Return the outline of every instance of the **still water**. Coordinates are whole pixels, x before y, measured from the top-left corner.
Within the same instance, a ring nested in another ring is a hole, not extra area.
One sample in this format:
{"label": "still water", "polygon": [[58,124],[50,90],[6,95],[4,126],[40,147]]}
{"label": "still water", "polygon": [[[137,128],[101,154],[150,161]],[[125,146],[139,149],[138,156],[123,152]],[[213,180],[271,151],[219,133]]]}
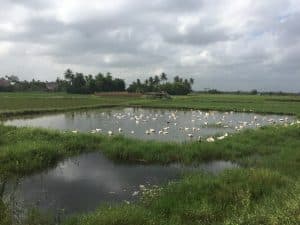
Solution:
{"label": "still water", "polygon": [[49,115],[42,115],[34,117],[9,120],[4,122],[5,125],[25,126],[38,127],[57,129],[65,131],[100,133],[114,135],[121,134],[125,136],[141,139],[151,140],[152,139],[162,141],[179,141],[179,142],[199,139],[199,137],[205,137],[219,135],[236,132],[248,128],[256,128],[264,125],[289,123],[295,119],[291,116],[273,115],[262,115],[251,113],[219,112],[213,111],[208,112],[197,110],[185,110],[153,109],[131,108],[113,108],[111,109],[94,110],[71,112],[67,112]]}
{"label": "still water", "polygon": [[177,164],[172,164],[167,166],[161,165],[140,165],[115,163],[107,159],[100,153],[89,153],[68,159],[60,163],[54,168],[41,173],[23,178],[7,184],[5,188],[5,199],[13,205],[15,211],[23,210],[27,208],[36,207],[42,210],[56,214],[64,212],[65,215],[90,211],[95,209],[102,203],[107,203],[112,204],[125,201],[131,202],[137,200],[141,193],[141,188],[146,188],[152,185],[161,185],[179,179],[184,173],[194,171],[201,171],[216,174],[226,169],[238,167],[237,165],[230,162],[222,161],[215,161],[198,165],[196,167],[190,166],[188,167]]}

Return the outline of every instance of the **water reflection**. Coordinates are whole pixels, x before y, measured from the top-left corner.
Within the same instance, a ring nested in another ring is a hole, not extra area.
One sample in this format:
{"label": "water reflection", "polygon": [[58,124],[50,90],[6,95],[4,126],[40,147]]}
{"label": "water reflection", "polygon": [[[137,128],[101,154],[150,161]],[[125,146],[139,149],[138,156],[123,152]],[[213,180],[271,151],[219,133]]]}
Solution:
{"label": "water reflection", "polygon": [[255,128],[266,125],[275,124],[287,124],[294,120],[294,117],[277,115],[262,115],[250,113],[218,112],[206,112],[198,110],[185,110],[152,109],[130,108],[126,108],[120,109],[115,108],[111,109],[94,110],[71,112],[67,112],[51,115],[38,116],[31,118],[27,118],[10,120],[5,122],[6,125],[27,126],[50,128],[62,130],[85,132],[100,132],[106,134],[110,133],[115,135],[120,134],[131,137],[141,139],[153,139],[163,141],[179,141],[196,140],[200,137],[205,137],[217,135],[223,137],[227,137],[227,133],[237,132],[243,129],[251,128]]}
{"label": "water reflection", "polygon": [[180,178],[183,173],[193,170],[199,170],[216,173],[228,168],[233,168],[237,166],[229,162],[217,161],[200,165],[196,167],[187,167],[177,164],[167,166],[159,165],[145,165],[117,164],[107,159],[100,153],[91,153],[69,159],[61,163],[55,168],[48,171],[18,180],[17,188],[13,182],[2,189],[7,189],[3,195],[13,195],[14,200],[19,207],[24,209],[35,206],[42,210],[49,211],[56,213],[62,209],[67,214],[90,211],[95,209],[102,203],[108,203],[113,204],[117,202],[128,201],[133,201],[137,199],[137,194],[140,189],[140,185],[160,185]]}

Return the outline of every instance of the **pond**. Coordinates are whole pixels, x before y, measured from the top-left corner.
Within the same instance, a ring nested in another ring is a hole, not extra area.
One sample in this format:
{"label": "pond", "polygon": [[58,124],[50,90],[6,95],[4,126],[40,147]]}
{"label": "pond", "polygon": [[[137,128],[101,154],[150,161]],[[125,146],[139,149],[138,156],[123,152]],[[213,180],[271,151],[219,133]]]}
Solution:
{"label": "pond", "polygon": [[65,131],[101,133],[109,135],[114,135],[121,134],[126,136],[140,139],[166,141],[176,141],[180,142],[190,140],[196,140],[200,138],[219,135],[221,138],[227,136],[227,133],[233,133],[248,128],[256,128],[264,125],[289,123],[295,119],[291,116],[273,115],[262,115],[251,113],[221,112],[211,111],[189,110],[150,109],[138,108],[109,108],[111,109],[91,110],[85,111],[67,112],[49,115],[43,115],[27,118],[9,120],[4,122],[5,125],[27,126],[48,128],[57,129]]}
{"label": "pond", "polygon": [[58,164],[55,168],[8,183],[5,188],[4,198],[13,205],[14,211],[21,211],[27,208],[36,207],[43,211],[51,212],[55,214],[62,213],[65,215],[90,211],[96,209],[102,203],[106,203],[113,204],[119,202],[129,202],[136,201],[141,194],[141,190],[153,185],[161,185],[179,179],[183,173],[194,171],[202,171],[216,174],[226,169],[238,167],[237,165],[230,162],[222,161],[215,161],[194,166],[183,166],[179,164],[163,165],[122,164],[113,162],[104,157],[101,153],[89,153],[68,159]]}

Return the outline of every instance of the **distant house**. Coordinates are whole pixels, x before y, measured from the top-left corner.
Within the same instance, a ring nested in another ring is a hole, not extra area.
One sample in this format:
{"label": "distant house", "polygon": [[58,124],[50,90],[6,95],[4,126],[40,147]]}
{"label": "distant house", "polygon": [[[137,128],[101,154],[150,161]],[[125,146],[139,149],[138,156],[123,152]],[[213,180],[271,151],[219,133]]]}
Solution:
{"label": "distant house", "polygon": [[55,82],[47,82],[46,85],[47,90],[49,91],[53,91],[57,90],[58,86],[59,85]]}
{"label": "distant house", "polygon": [[9,87],[10,85],[10,81],[6,80],[7,79],[0,78],[0,87]]}

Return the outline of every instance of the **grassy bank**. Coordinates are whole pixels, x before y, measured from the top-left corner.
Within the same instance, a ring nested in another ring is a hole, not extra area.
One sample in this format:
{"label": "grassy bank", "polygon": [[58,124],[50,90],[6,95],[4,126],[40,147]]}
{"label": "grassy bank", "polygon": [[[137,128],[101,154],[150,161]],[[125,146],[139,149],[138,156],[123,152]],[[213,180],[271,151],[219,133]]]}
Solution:
{"label": "grassy bank", "polygon": [[17,174],[21,175],[52,166],[60,160],[66,157],[88,151],[99,150],[105,154],[108,158],[119,161],[151,163],[167,163],[176,162],[189,163],[206,161],[219,159],[237,161],[246,165],[252,165],[270,168],[274,170],[279,170],[290,175],[296,173],[300,166],[300,153],[299,149],[300,143],[300,132],[299,125],[284,127],[275,126],[262,128],[257,130],[247,130],[241,133],[236,134],[224,140],[212,143],[204,142],[170,143],[151,141],[144,141],[131,139],[120,136],[110,137],[105,135],[93,134],[81,134],[65,133],[34,128],[20,128],[4,126],[0,126],[0,152],[1,174]]}
{"label": "grassy bank", "polygon": [[[262,224],[274,225],[285,224],[300,224],[300,125],[286,127],[280,126],[274,126],[266,127],[255,130],[247,130],[233,135],[224,140],[211,143],[204,142],[170,143],[136,140],[118,136],[110,137],[97,134],[69,133],[32,128],[19,128],[0,125],[0,174],[2,181],[11,176],[21,176],[54,166],[64,158],[85,152],[94,151],[101,151],[112,160],[129,162],[152,163],[168,163],[172,162],[191,163],[220,159],[238,162],[243,168],[227,171],[217,176],[210,176],[197,173],[188,175],[178,182],[149,190],[144,190],[144,194],[138,203],[132,204],[122,204],[113,207],[103,206],[94,212],[69,219],[64,225],[84,225],[113,224],[117,225],[152,224]],[[178,96],[169,101],[127,97],[104,97],[60,94],[28,93],[0,93],[0,113],[2,117],[26,114],[68,110],[77,108],[103,107],[109,105],[178,108],[248,111],[294,114],[300,116],[300,98],[293,96],[272,96],[216,95]],[[32,213],[21,223],[27,225],[55,225],[51,217],[42,216],[37,213]],[[12,225],[10,212],[0,199],[0,225]]]}
{"label": "grassy bank", "polygon": [[69,110],[93,108],[99,108],[107,106],[130,106],[149,107],[166,108],[199,109],[228,111],[232,110],[237,111],[251,111],[263,113],[269,113],[292,114],[300,116],[300,96],[267,96],[245,95],[217,95],[203,94],[187,96],[176,96],[169,100],[147,99],[143,97],[109,96],[79,95],[74,95],[62,93],[0,93],[0,117],[4,118],[10,116],[50,112],[64,111]]}
{"label": "grassy bank", "polygon": [[241,169],[237,170],[228,171],[217,177],[207,176],[198,174],[186,177],[181,182],[172,184],[160,189],[155,189],[150,192],[146,192],[143,198],[138,204],[130,205],[122,205],[114,208],[104,207],[89,215],[84,215],[73,219],[66,223],[68,225],[88,225],[121,224],[125,225],[156,224],[180,225],[187,224],[231,224],[258,225],[267,224],[271,225],[280,224],[299,224],[300,220],[300,191],[299,184],[277,173],[268,170],[256,169],[251,169],[245,170]]}

